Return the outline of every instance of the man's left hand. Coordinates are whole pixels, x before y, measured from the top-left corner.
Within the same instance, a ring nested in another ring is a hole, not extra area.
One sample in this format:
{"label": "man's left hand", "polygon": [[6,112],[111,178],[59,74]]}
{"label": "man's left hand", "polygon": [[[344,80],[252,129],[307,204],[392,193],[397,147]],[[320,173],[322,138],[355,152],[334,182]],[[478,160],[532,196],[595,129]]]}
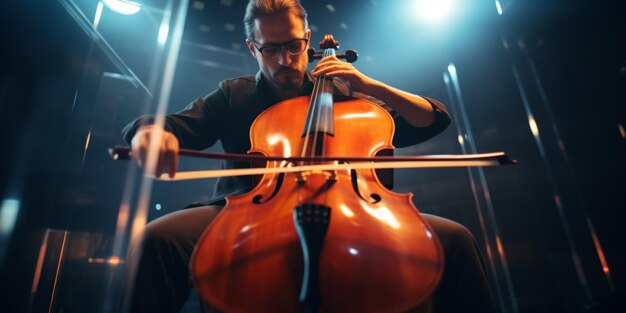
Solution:
{"label": "man's left hand", "polygon": [[311,73],[315,76],[324,75],[333,78],[339,78],[347,81],[352,90],[360,92],[367,92],[367,86],[371,83],[371,79],[360,72],[350,63],[339,60],[336,56],[328,56],[320,61]]}

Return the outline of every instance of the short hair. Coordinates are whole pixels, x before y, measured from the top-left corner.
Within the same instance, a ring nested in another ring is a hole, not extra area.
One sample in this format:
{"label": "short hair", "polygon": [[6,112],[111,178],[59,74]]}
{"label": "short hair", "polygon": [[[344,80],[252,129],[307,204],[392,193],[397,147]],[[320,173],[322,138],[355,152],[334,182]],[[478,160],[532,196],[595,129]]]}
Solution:
{"label": "short hair", "polygon": [[246,8],[244,19],[244,24],[245,34],[247,38],[254,39],[255,25],[255,20],[265,16],[269,16],[284,12],[288,12],[301,18],[304,23],[304,30],[308,29],[307,13],[303,6],[301,5],[299,0],[250,0]]}

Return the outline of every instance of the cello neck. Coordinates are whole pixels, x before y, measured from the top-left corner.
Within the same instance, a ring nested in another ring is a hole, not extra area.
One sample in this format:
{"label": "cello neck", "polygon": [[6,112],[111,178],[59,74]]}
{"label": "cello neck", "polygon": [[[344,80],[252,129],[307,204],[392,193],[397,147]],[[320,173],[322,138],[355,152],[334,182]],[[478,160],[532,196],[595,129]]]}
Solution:
{"label": "cello neck", "polygon": [[[311,96],[301,137],[305,139],[305,146],[303,147],[302,156],[318,156],[324,154],[325,135],[334,136],[334,128],[333,91],[334,87],[332,78],[328,78],[323,75],[321,75],[316,78],[314,87]],[[320,48],[324,49],[323,58],[336,55],[335,50],[339,48],[339,44],[329,33],[320,44]]]}
{"label": "cello neck", "polygon": [[[333,110],[333,84],[332,79],[321,75],[316,78],[307,113],[306,122],[303,128],[302,137],[322,133],[332,136],[334,135]],[[324,57],[335,55],[335,49],[329,48],[324,50]]]}

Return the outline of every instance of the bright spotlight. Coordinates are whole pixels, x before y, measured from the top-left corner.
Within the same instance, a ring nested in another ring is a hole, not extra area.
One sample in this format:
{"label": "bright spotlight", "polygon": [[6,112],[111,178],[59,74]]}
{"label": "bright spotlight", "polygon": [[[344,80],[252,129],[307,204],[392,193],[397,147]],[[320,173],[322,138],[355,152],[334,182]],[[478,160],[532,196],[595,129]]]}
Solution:
{"label": "bright spotlight", "polygon": [[457,76],[456,68],[454,64],[450,63],[447,68],[448,70],[448,71],[453,79]]}
{"label": "bright spotlight", "polygon": [[427,19],[437,19],[441,18],[447,14],[450,10],[451,5],[450,0],[417,0],[416,5],[417,10],[419,14],[423,17]]}
{"label": "bright spotlight", "polygon": [[2,236],[6,236],[10,235],[14,227],[19,213],[20,201],[15,199],[4,199],[0,208],[0,239],[2,239]]}
{"label": "bright spotlight", "polygon": [[169,26],[166,24],[162,24],[159,29],[158,38],[157,40],[160,45],[164,45],[167,41],[168,36],[169,32]]}
{"label": "bright spotlight", "polygon": [[135,2],[123,0],[101,0],[111,10],[124,15],[131,15],[135,14],[141,10],[141,4]]}
{"label": "bright spotlight", "polygon": [[502,15],[502,11],[503,13],[502,8],[500,2],[497,0],[495,2],[498,14],[501,15]]}

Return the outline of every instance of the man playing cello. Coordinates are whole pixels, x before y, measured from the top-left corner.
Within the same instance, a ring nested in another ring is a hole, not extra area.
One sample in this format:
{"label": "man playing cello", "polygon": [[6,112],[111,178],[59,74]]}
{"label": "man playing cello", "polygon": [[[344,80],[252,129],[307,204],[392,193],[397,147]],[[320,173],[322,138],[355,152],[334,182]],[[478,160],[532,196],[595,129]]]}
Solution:
{"label": "man playing cello", "polygon": [[[182,111],[166,116],[164,129],[153,124],[153,118],[145,115],[124,128],[124,139],[132,145],[133,154],[140,165],[144,165],[149,143],[155,138],[160,138],[160,155],[155,175],[166,173],[173,178],[177,172],[179,148],[206,149],[219,140],[227,153],[246,153],[250,147],[249,130],[254,119],[266,109],[284,100],[312,93],[314,77],[322,75],[333,79],[335,93],[347,96],[366,99],[379,103],[393,115],[397,133],[393,139],[394,146],[401,147],[419,143],[439,133],[449,125],[450,118],[444,106],[438,101],[399,90],[363,75],[350,64],[331,56],[320,61],[311,73],[306,70],[308,62],[307,50],[311,34],[304,9],[297,0],[250,0],[244,18],[247,48],[260,66],[256,76],[234,78],[222,81],[217,89],[205,97],[197,99]],[[250,191],[254,186],[251,177],[229,177],[218,180],[215,192],[216,202],[171,213],[147,224],[143,252],[140,259],[131,308],[131,312],[178,312],[185,302],[192,286],[190,282],[189,264],[193,250],[201,234],[217,215],[224,204],[224,196]],[[445,269],[439,284],[431,296],[418,310],[422,312],[492,312],[496,310],[473,238],[465,227],[443,218],[422,213],[422,217],[440,240],[443,249]],[[223,168],[244,168],[250,165],[246,162],[223,161]]]}

